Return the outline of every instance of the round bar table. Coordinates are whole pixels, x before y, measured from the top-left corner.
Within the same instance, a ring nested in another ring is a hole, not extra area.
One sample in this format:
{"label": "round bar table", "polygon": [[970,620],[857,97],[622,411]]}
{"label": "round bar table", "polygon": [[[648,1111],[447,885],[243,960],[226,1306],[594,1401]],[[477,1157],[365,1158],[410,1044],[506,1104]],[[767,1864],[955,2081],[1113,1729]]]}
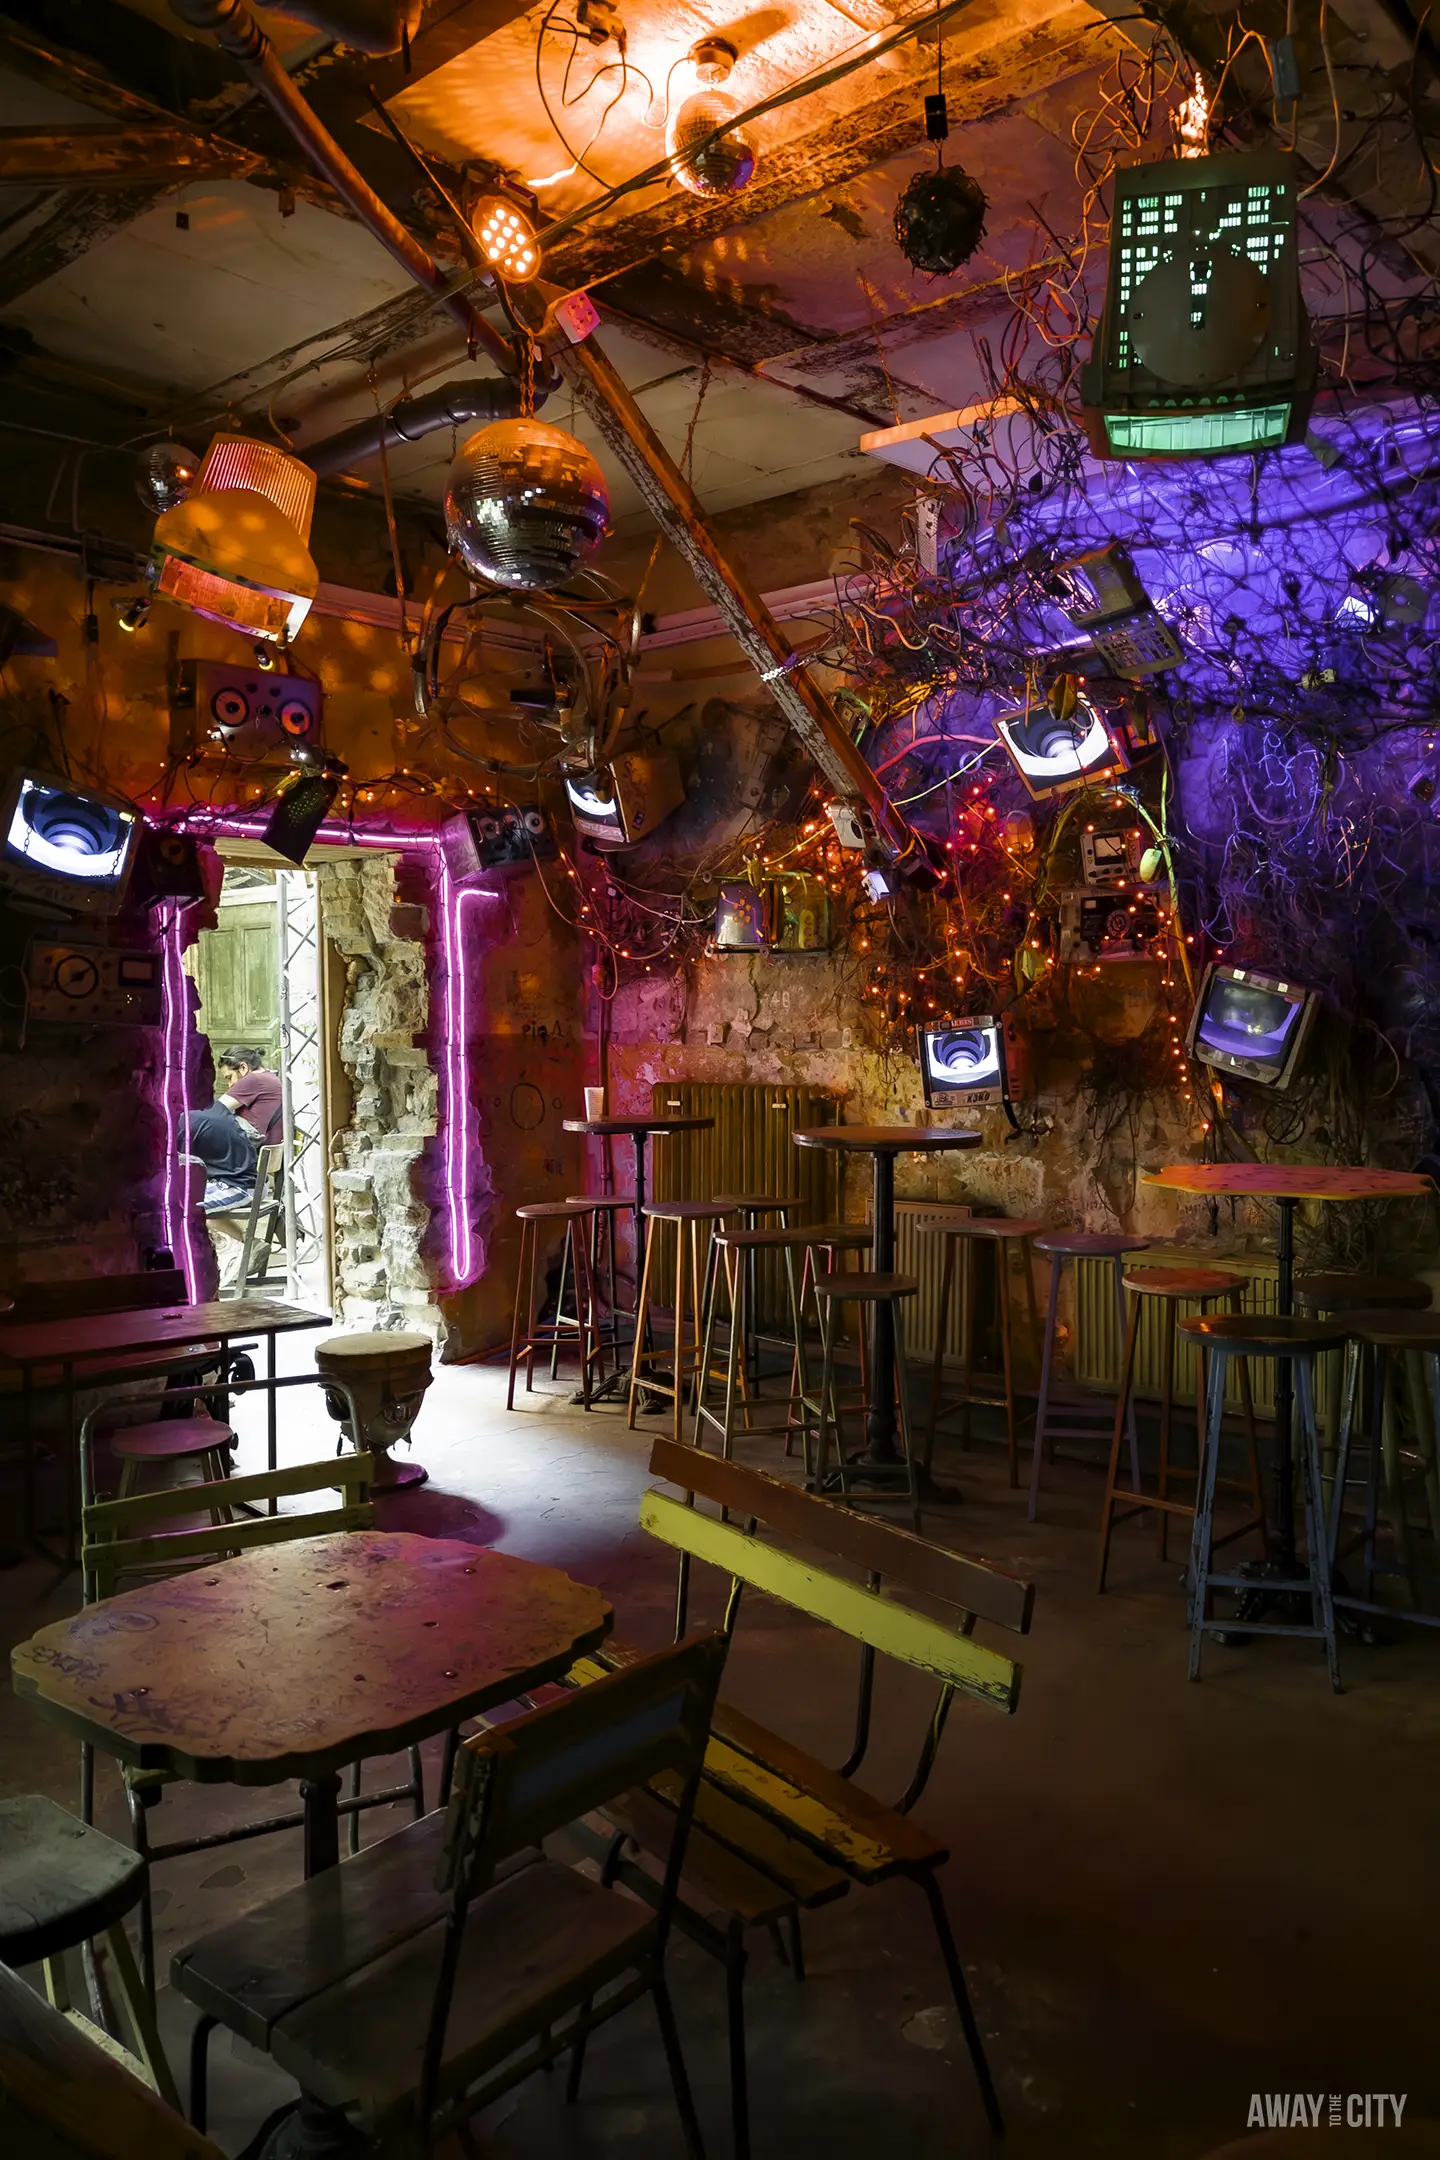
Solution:
{"label": "round bar table", "polygon": [[[648,1225],[644,1211],[647,1198],[646,1142],[669,1134],[713,1129],[714,1117],[661,1116],[655,1115],[640,1117],[609,1117],[597,1119],[563,1119],[562,1130],[597,1137],[630,1137],[634,1150],[634,1200],[635,1278],[637,1299],[643,1273]],[[616,1373],[605,1378],[591,1400],[600,1399],[614,1392],[622,1376],[628,1385],[628,1374]]]}
{"label": "round bar table", "polygon": [[[1361,1167],[1267,1163],[1204,1163],[1168,1166],[1140,1174],[1143,1184],[1203,1197],[1273,1198],[1279,1205],[1278,1256],[1278,1312],[1288,1317],[1293,1311],[1295,1207],[1303,1200],[1333,1202],[1419,1197],[1434,1192],[1433,1180],[1423,1174]],[[1271,1545],[1277,1575],[1297,1575],[1293,1497],[1293,1457],[1291,1423],[1291,1370],[1287,1361],[1281,1361],[1277,1376],[1275,1493]]]}
{"label": "round bar table", "polygon": [[[869,1154],[873,1159],[872,1267],[879,1273],[893,1273],[895,1244],[894,1177],[896,1156],[906,1153],[935,1153],[979,1147],[982,1137],[979,1130],[922,1126],[835,1126],[793,1130],[792,1139],[797,1146],[830,1149],[840,1153]],[[867,1446],[857,1461],[858,1467],[890,1472],[904,1470],[903,1458],[897,1446],[894,1383],[894,1306],[882,1299],[872,1307],[870,1369],[871,1404],[867,1417]]]}

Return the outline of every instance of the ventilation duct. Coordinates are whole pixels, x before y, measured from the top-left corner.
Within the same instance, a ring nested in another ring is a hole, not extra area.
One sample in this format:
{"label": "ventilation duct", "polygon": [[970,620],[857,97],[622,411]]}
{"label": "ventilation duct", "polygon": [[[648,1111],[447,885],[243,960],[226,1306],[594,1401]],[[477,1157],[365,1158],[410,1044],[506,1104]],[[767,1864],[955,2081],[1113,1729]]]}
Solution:
{"label": "ventilation duct", "polygon": [[[454,381],[419,396],[401,399],[383,415],[376,413],[340,432],[300,448],[298,454],[313,473],[322,478],[343,471],[386,448],[417,441],[444,428],[467,428],[517,416],[521,407],[518,386],[511,378],[488,377]],[[536,407],[544,402],[542,386],[536,383]]]}

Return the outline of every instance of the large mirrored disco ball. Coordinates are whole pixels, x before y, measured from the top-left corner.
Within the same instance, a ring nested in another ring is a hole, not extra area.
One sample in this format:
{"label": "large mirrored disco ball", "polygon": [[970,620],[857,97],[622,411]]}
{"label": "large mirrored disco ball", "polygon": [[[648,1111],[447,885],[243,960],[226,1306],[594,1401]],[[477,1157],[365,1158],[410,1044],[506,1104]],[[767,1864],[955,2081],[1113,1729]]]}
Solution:
{"label": "large mirrored disco ball", "polygon": [[566,431],[538,420],[517,418],[488,424],[465,441],[451,466],[444,500],[450,548],[475,576],[515,590],[542,591],[561,585],[594,551],[608,527],[609,497],[601,467],[585,446]]}
{"label": "large mirrored disco ball", "polygon": [[150,444],[138,454],[135,476],[136,492],[142,504],[157,517],[184,501],[195,483],[202,460],[184,445],[171,441]]}
{"label": "large mirrored disco ball", "polygon": [[753,176],[756,161],[753,145],[743,133],[733,130],[702,149],[705,139],[742,110],[732,97],[706,89],[684,101],[676,110],[667,129],[667,151],[675,178],[690,191],[704,197],[722,197],[741,193]]}

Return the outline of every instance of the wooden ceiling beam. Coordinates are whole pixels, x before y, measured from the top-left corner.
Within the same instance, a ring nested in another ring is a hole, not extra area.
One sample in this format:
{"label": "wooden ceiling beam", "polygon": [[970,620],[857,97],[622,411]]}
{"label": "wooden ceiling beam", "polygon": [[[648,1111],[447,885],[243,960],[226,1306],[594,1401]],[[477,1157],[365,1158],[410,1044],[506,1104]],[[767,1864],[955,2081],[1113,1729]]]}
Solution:
{"label": "wooden ceiling beam", "polygon": [[178,185],[197,177],[248,174],[263,162],[253,153],[185,128],[159,125],[119,126],[102,123],[40,129],[0,126],[0,184],[45,187],[82,184],[92,188]]}

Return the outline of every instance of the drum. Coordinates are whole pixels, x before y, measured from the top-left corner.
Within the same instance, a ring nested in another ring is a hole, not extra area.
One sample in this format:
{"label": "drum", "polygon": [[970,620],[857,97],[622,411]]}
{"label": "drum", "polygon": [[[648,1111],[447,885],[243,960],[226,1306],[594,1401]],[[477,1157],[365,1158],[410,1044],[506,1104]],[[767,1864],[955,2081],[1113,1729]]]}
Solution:
{"label": "drum", "polygon": [[419,1463],[396,1464],[389,1451],[402,1440],[407,1441],[432,1377],[433,1346],[429,1336],[395,1330],[334,1335],[316,1346],[315,1357],[319,1372],[343,1382],[354,1402],[359,1431],[352,1429],[349,1406],[341,1393],[327,1388],[325,1398],[330,1415],[340,1422],[357,1451],[371,1451],[376,1461],[375,1490],[386,1490],[423,1483],[429,1474]]}

